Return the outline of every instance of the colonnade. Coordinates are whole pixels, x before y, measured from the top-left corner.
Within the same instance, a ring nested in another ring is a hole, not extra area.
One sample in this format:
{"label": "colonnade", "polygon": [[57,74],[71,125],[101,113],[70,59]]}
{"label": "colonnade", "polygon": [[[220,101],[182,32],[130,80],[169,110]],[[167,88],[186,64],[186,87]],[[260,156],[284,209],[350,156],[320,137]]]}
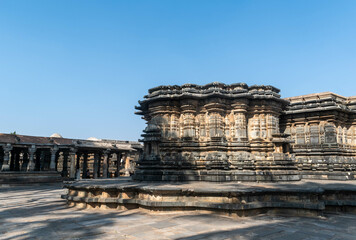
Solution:
{"label": "colonnade", "polygon": [[2,144],[0,147],[0,170],[3,171],[29,172],[36,171],[56,171],[61,173],[62,177],[74,179],[75,178],[100,178],[117,177],[121,174],[130,175],[129,169],[131,165],[127,163],[130,152],[124,150],[114,149],[87,149],[71,147],[66,147],[54,145],[50,146],[36,145],[29,145],[23,146],[8,144]]}

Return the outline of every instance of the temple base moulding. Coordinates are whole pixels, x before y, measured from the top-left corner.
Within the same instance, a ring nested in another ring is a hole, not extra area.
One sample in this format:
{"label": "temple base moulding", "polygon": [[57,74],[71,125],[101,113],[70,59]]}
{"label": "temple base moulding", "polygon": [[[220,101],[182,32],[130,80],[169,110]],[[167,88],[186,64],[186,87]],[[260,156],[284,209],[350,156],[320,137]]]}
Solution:
{"label": "temple base moulding", "polygon": [[297,182],[275,183],[251,183],[231,182],[227,183],[199,182],[166,183],[152,182],[141,182],[133,181],[129,178],[121,178],[119,179],[85,180],[74,182],[68,182],[63,186],[69,190],[62,198],[67,200],[68,205],[82,208],[107,209],[123,209],[140,208],[159,211],[186,210],[204,210],[241,216],[247,216],[262,213],[299,215],[308,216],[319,216],[328,211],[339,211],[356,213],[356,181],[332,181],[302,180]]}

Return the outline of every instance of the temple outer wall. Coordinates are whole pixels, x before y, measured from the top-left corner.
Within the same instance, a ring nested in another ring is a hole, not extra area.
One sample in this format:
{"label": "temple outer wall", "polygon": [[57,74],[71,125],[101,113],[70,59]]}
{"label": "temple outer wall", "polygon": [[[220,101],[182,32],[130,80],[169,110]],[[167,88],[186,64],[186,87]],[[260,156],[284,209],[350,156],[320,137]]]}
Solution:
{"label": "temple outer wall", "polygon": [[320,179],[349,180],[356,178],[356,97],[347,98],[333,93],[324,93],[281,99],[277,88],[271,86],[238,84],[227,85],[220,83],[213,83],[202,86],[189,84],[179,86],[160,86],[149,90],[149,93],[137,108],[138,112],[148,123],[143,135],[144,151],[134,178],[141,180],[167,180],[182,181],[186,180],[219,181],[289,181],[304,178]]}
{"label": "temple outer wall", "polygon": [[293,154],[295,154],[298,169],[301,173],[303,178],[310,179],[319,179],[350,180],[355,179],[356,159],[356,97],[347,98],[330,92],[313,94],[289,98],[285,99],[290,102],[281,118],[281,127],[283,132],[289,135],[292,142],[291,147]]}

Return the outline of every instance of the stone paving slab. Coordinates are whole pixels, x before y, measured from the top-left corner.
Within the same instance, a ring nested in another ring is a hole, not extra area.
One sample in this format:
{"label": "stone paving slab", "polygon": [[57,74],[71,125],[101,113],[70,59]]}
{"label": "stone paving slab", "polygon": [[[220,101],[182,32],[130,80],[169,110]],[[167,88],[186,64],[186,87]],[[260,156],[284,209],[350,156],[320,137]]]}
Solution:
{"label": "stone paving slab", "polygon": [[19,239],[130,239],[181,239],[185,240],[192,239],[286,239],[290,240],[299,239],[356,239],[356,215],[350,214],[329,214],[322,218],[289,217],[261,215],[257,216],[240,218],[211,214],[203,211],[167,212],[153,212],[141,209],[127,210],[83,210],[67,207],[65,200],[61,200],[59,196],[65,192],[59,184],[55,185],[0,186],[0,239],[6,240]]}

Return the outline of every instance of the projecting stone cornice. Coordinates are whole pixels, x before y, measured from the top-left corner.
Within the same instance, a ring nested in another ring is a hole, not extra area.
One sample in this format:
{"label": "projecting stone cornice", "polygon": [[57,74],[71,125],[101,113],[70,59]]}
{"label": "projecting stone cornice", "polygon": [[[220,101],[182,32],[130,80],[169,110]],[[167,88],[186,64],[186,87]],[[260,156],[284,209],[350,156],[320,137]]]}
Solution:
{"label": "projecting stone cornice", "polygon": [[338,111],[342,111],[352,113],[356,113],[356,96],[350,97],[346,97],[330,92],[323,92],[321,93],[317,93],[298,96],[294,97],[284,98],[285,100],[289,101],[289,105],[284,113],[287,114],[293,114],[310,112],[321,111],[329,111],[333,110]]}
{"label": "projecting stone cornice", "polygon": [[217,98],[229,99],[231,100],[244,98],[250,100],[273,100],[281,103],[285,105],[289,102],[280,98],[279,91],[279,89],[269,85],[257,85],[249,86],[245,83],[225,84],[218,82],[214,82],[205,85],[185,84],[180,86],[176,85],[159,86],[151,89],[149,89],[149,94],[145,96],[143,101],[139,101],[139,106],[134,107],[138,110],[140,110],[135,113],[142,116],[147,109],[148,104],[159,101],[178,101],[186,99],[194,99],[198,100],[202,99]]}

